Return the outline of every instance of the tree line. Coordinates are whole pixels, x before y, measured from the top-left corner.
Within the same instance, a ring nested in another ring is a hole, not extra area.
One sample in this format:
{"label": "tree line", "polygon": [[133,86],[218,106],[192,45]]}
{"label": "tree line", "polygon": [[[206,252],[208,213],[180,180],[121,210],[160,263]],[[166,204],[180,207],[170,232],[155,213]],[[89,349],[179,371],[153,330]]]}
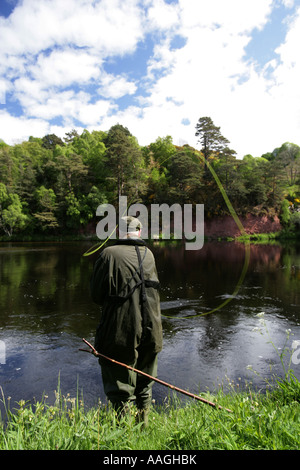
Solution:
{"label": "tree line", "polygon": [[142,203],[146,205],[157,203],[204,204],[205,218],[221,217],[229,212],[208,165],[213,167],[237,213],[241,216],[251,213],[259,215],[267,214],[271,217],[279,215],[283,225],[299,231],[300,225],[300,146],[287,142],[270,152],[257,157],[246,155],[241,159],[236,159],[236,152],[229,147],[229,142],[209,117],[201,117],[197,123],[195,135],[199,138],[200,150],[187,145],[175,146],[170,136],[160,137],[148,146],[140,146],[135,136],[124,126],[116,124],[107,131],[84,131],[80,134],[74,129],[62,139],[53,134],[41,138],[31,137],[26,141],[11,146],[0,140],[0,235],[11,237],[16,234],[30,236],[37,234],[54,235],[75,234],[85,229],[89,223],[95,222],[96,210],[99,204],[107,203],[116,204],[120,195],[126,195],[129,201]]}

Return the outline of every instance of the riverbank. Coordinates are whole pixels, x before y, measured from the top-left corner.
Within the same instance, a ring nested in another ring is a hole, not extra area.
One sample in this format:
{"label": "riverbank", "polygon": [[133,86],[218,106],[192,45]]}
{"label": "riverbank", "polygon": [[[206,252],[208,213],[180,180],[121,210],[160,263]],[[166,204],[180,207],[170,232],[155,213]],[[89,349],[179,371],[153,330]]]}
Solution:
{"label": "riverbank", "polygon": [[[142,424],[136,424],[134,406],[127,416],[118,421],[114,411],[103,405],[86,411],[82,400],[63,396],[57,391],[55,404],[51,406],[44,401],[31,404],[20,401],[14,410],[10,410],[9,399],[2,398],[6,408],[7,425],[0,425],[0,450],[7,450],[146,450],[175,451],[182,450],[298,450],[300,445],[300,382],[291,374],[289,380],[276,381],[276,386],[264,393],[251,390],[239,391],[239,384],[227,383],[227,390],[221,389],[213,396],[208,393],[202,396],[224,408],[219,409],[195,400],[189,400],[183,405],[178,396],[169,400],[161,407],[153,406],[150,414],[148,427],[143,429]],[[224,409],[231,409],[231,413]]]}
{"label": "riverbank", "polygon": [[[237,231],[235,235],[226,232],[222,233],[216,232],[209,232],[204,234],[204,241],[222,241],[253,242],[271,243],[283,241],[296,240],[300,240],[300,233],[293,230],[280,229],[280,231],[270,232],[261,232],[247,233],[243,235]],[[48,236],[38,234],[36,235],[31,235],[25,236],[17,235],[9,237],[7,236],[0,236],[0,242],[42,242],[58,242],[91,242],[98,244],[104,241],[99,239],[96,235],[90,234],[57,235]],[[176,243],[182,243],[181,239],[176,240],[171,236],[171,240],[166,240],[162,238],[148,241],[153,242],[160,242],[165,243],[169,242]]]}
{"label": "riverbank", "polygon": [[[249,214],[239,219],[244,230],[243,234],[233,218],[229,215],[204,219],[204,241],[214,240],[233,241],[272,242],[276,241],[295,240],[300,239],[300,233],[298,227],[283,227],[278,216],[270,217],[266,215],[260,216]],[[96,221],[74,233],[58,233],[54,234],[36,233],[16,233],[11,236],[5,235],[0,235],[0,242],[54,242],[85,241],[98,243],[102,242],[97,236],[95,228],[97,224]],[[161,233],[158,241],[168,242],[170,239],[165,239]],[[180,242],[181,240],[173,240],[172,230],[171,233],[171,241],[176,241]],[[184,233],[181,238],[184,239]]]}

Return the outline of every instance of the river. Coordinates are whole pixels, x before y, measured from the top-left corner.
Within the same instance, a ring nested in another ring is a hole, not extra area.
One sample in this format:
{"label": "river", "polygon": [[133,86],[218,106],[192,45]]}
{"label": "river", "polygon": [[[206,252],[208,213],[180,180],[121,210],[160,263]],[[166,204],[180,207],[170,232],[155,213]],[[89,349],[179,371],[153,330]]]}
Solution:
{"label": "river", "polygon": [[[194,393],[213,391],[221,386],[225,389],[232,384],[242,387],[251,382],[255,388],[264,389],[274,373],[282,377],[284,373],[279,356],[287,348],[291,349],[293,342],[300,340],[300,246],[295,244],[283,245],[251,245],[249,264],[245,267],[245,245],[231,242],[206,242],[200,251],[186,251],[183,245],[156,244],[150,247],[155,255],[161,286],[161,304],[164,338],[164,347],[159,356],[158,378]],[[66,243],[0,243],[0,385],[6,400],[10,397],[11,409],[18,400],[41,400],[45,394],[49,403],[53,402],[59,381],[62,394],[82,397],[87,407],[106,401],[102,385],[100,368],[94,356],[78,351],[83,346],[82,337],[92,342],[99,318],[99,307],[90,300],[89,281],[95,256],[82,257],[92,243],[82,242]],[[153,389],[153,398],[160,404],[172,391],[156,382]],[[300,379],[300,355],[295,351],[290,364],[296,376]],[[264,311],[263,326],[258,315]],[[287,364],[292,355],[288,354],[283,361]]]}

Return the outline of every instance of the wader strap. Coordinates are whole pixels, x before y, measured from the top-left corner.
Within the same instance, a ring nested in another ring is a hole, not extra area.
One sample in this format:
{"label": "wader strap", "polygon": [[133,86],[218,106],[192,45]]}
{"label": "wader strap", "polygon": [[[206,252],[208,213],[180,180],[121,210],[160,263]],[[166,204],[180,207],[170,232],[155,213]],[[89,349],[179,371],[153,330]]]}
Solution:
{"label": "wader strap", "polygon": [[146,301],[146,296],[145,283],[143,267],[143,261],[141,260],[141,256],[140,251],[137,245],[135,245],[135,249],[137,254],[139,264],[141,281],[141,311],[143,322],[143,331],[146,327],[146,325],[145,310],[144,305]]}
{"label": "wader strap", "polygon": [[[159,289],[160,285],[158,281],[144,279],[143,262],[146,256],[147,251],[147,247],[145,248],[145,252],[142,260],[141,255],[138,247],[135,246],[139,264],[135,271],[130,279],[120,292],[116,295],[109,295],[108,298],[117,302],[123,302],[130,298],[136,289],[141,286],[141,303],[142,309],[144,303],[146,300],[146,288],[150,288]],[[136,282],[136,274],[140,277],[139,281],[135,283],[134,287],[125,295],[121,295],[123,290],[127,288],[132,280],[133,278]]]}

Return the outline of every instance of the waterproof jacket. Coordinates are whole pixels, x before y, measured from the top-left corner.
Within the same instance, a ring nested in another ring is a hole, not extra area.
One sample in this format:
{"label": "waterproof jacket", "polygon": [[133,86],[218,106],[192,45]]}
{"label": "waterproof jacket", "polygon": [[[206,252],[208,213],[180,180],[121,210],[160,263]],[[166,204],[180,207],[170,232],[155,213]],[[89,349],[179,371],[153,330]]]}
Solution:
{"label": "waterproof jacket", "polygon": [[138,346],[146,347],[149,352],[158,353],[162,348],[162,332],[159,291],[159,282],[153,254],[142,239],[125,239],[118,241],[112,246],[105,248],[95,263],[91,283],[91,293],[93,301],[102,306],[101,320],[96,332],[95,347],[97,351],[109,357],[129,364],[133,363],[137,357],[137,350]]}

